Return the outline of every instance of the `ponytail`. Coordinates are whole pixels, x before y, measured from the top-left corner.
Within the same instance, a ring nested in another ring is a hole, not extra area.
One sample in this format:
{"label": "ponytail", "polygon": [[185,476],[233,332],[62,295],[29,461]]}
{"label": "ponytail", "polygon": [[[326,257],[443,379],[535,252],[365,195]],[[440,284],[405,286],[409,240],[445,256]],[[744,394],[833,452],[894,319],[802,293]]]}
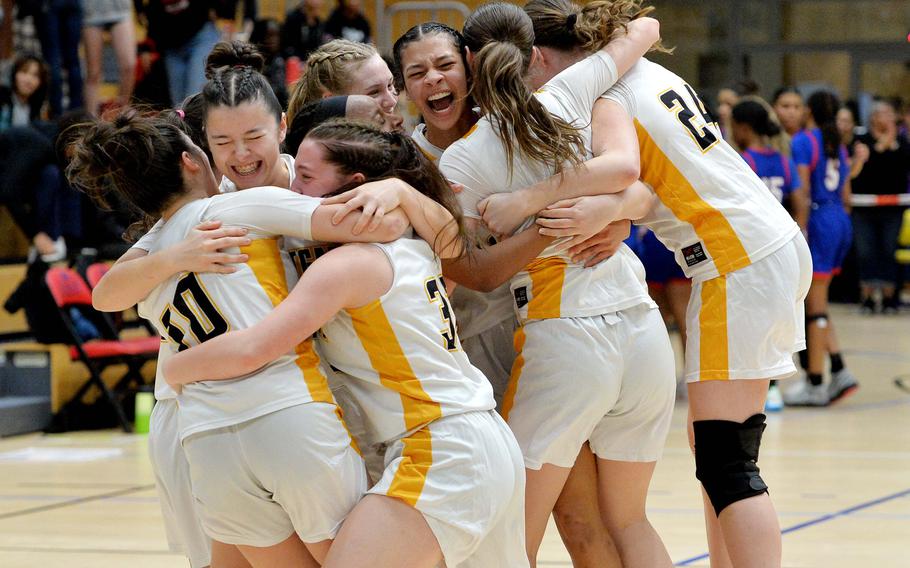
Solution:
{"label": "ponytail", "polygon": [[810,96],[807,102],[810,112],[816,124],[821,129],[825,156],[829,158],[838,158],[841,141],[836,125],[836,114],[840,107],[839,99],[830,91],[821,90]]}
{"label": "ponytail", "polygon": [[[533,22],[535,38],[535,45],[565,51],[578,51],[589,54],[602,48],[613,39],[626,32],[629,22],[649,14],[653,11],[653,7],[642,8],[640,0],[594,0],[581,6],[569,0],[530,0],[523,8]],[[650,50],[666,53],[673,51],[665,48],[658,42]]]}
{"label": "ponytail", "polygon": [[467,46],[475,53],[471,94],[475,102],[490,120],[506,151],[508,168],[512,170],[516,148],[530,159],[546,164],[561,173],[566,163],[576,166],[582,162],[585,150],[584,140],[578,130],[566,121],[551,114],[533,95],[523,80],[529,66],[534,38],[533,28],[529,18],[519,7],[501,2],[483,5],[474,12],[465,24],[464,35]]}

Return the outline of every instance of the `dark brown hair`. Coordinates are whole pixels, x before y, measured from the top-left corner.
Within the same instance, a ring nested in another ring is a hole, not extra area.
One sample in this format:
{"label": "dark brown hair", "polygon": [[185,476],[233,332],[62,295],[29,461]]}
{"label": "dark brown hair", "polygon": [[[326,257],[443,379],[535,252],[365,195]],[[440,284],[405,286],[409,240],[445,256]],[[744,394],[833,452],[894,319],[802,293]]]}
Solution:
{"label": "dark brown hair", "polygon": [[426,22],[414,26],[397,39],[393,47],[394,65],[392,69],[395,79],[395,87],[400,91],[405,90],[405,83],[402,71],[401,58],[403,50],[410,44],[432,35],[441,35],[448,36],[455,50],[459,54],[469,82],[469,67],[467,63],[464,38],[460,32],[445,24],[437,22]]}
{"label": "dark brown hair", "polygon": [[49,71],[47,63],[38,55],[30,54],[23,54],[16,58],[11,69],[10,80],[10,88],[14,93],[16,88],[15,75],[32,63],[37,65],[39,78],[40,82],[35,92],[28,98],[27,103],[29,107],[29,113],[30,121],[40,120],[42,108],[46,101],[49,85]]}
{"label": "dark brown hair", "polygon": [[[366,182],[389,178],[397,178],[408,183],[420,192],[443,206],[451,213],[458,228],[459,238],[464,238],[463,213],[449,184],[435,165],[426,158],[409,136],[396,132],[384,132],[371,125],[337,119],[333,119],[316,126],[307,134],[306,139],[318,142],[323,148],[326,161],[336,166],[344,174],[362,173]],[[337,189],[336,193],[348,190],[350,186]]]}
{"label": "dark brown hair", "polygon": [[186,191],[180,165],[182,153],[187,151],[200,159],[205,159],[187,136],[172,119],[161,115],[143,116],[134,111],[129,111],[110,121],[95,119],[83,124],[74,126],[68,133],[69,163],[66,168],[66,177],[73,186],[83,191],[102,206],[107,207],[107,196],[112,195],[128,203],[150,218],[158,218],[171,203]]}
{"label": "dark brown hair", "polygon": [[553,115],[533,95],[523,80],[530,64],[535,33],[530,18],[522,9],[512,4],[497,2],[483,5],[473,12],[465,24],[463,33],[467,47],[474,53],[471,94],[483,113],[489,118],[506,151],[508,167],[511,171],[516,149],[532,160],[546,164],[561,172],[567,162],[574,166],[581,163],[585,150],[584,141],[579,131],[565,120]]}
{"label": "dark brown hair", "polygon": [[264,66],[264,58],[253,45],[239,41],[219,42],[211,51],[206,62],[206,76],[209,80],[203,88],[202,95],[206,104],[206,111],[217,106],[235,107],[244,103],[260,101],[280,123],[283,110],[269,82],[261,73]]}

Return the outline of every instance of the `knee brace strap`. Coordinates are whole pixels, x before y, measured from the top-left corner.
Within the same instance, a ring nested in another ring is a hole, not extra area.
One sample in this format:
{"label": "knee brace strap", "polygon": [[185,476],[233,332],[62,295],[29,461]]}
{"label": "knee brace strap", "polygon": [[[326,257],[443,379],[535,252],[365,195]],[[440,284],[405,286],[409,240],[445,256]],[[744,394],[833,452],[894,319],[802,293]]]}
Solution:
{"label": "knee brace strap", "polygon": [[695,443],[696,477],[700,480],[717,514],[732,503],[768,492],[768,488],[761,477],[757,462],[762,434],[765,428],[765,414],[755,414],[742,423],[722,420],[697,421],[693,423]]}
{"label": "knee brace strap", "polygon": [[826,328],[828,323],[828,313],[821,313],[819,314],[811,314],[806,316],[806,325],[807,327],[813,323],[817,323],[820,328]]}

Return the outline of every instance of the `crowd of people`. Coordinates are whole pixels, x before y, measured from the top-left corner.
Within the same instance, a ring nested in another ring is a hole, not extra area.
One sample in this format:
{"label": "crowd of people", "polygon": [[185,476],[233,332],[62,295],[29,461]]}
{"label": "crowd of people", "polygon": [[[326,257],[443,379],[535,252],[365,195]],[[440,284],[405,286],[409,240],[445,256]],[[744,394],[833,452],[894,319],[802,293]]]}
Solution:
{"label": "crowd of people", "polygon": [[[286,566],[533,567],[551,514],[575,566],[672,566],[672,560],[645,512],[650,480],[666,439],[678,390],[689,400],[688,431],[702,493],[712,565],[780,566],[779,522],[757,463],[767,411],[781,409],[775,381],[796,374],[798,358],[806,374],[782,394],[786,404],[827,406],[858,388],[843,360],[828,310],[828,288],[857,234],[864,309],[891,312],[899,307],[898,270],[882,243],[896,244],[910,160],[895,105],[877,102],[867,134],[856,131],[854,114],[831,93],[782,88],[768,104],[745,83],[718,95],[714,114],[688,82],[644,56],[663,51],[657,20],[636,0],[494,2],[474,10],[461,31],[432,21],[414,26],[399,38],[388,58],[375,49],[357,0],[344,0],[324,23],[321,0],[305,0],[279,26],[245,10],[250,41],[224,41],[212,18],[238,8],[205,2],[145,3],[149,37],[139,58],[118,57],[119,69],[140,81],[121,80],[115,107],[103,113],[92,71],[54,108],[55,77],[42,57],[19,56],[7,91],[0,91],[0,169],[23,180],[2,199],[45,261],[61,258],[74,210],[113,206],[119,229],[137,237],[92,291],[96,309],[119,312],[136,305],[162,336],[148,444],[169,543],[195,567]],[[112,2],[84,24],[133,45],[118,28],[133,8]],[[167,80],[160,111],[135,104],[143,82]],[[685,350],[680,389],[666,319],[676,322]],[[398,106],[404,94],[422,119],[408,136]],[[850,217],[851,195],[876,195],[864,215]],[[300,79],[288,85],[286,59],[300,58]]]}

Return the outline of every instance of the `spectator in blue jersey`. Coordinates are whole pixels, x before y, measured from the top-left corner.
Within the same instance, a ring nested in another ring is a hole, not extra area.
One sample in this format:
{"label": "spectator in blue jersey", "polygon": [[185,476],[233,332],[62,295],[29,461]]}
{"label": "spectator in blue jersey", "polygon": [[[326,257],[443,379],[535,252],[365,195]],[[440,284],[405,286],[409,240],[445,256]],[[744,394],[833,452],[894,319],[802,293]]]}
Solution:
{"label": "spectator in blue jersey", "polygon": [[[907,192],[910,172],[910,144],[907,139],[899,134],[897,109],[890,101],[882,100],[875,103],[870,119],[869,133],[857,137],[857,148],[864,150],[865,160],[859,161],[853,166],[857,173],[852,183],[855,195],[867,197],[862,202],[869,205],[855,208],[853,218],[860,277],[861,297],[864,311],[898,312],[899,303],[896,290],[898,276],[898,267],[895,257],[897,242],[905,207],[898,204],[899,195]],[[876,289],[881,289],[881,305],[877,307],[874,295]]]}
{"label": "spectator in blue jersey", "polygon": [[[807,224],[798,218],[802,228],[808,231],[808,238],[813,264],[813,279],[806,302],[808,357],[807,380],[796,384],[793,389],[783,395],[787,405],[813,406],[826,406],[857,390],[858,384],[855,378],[844,365],[833,324],[828,314],[828,293],[831,277],[838,272],[852,242],[852,227],[848,211],[851,191],[849,175],[850,167],[847,150],[841,143],[835,120],[840,104],[835,94],[820,90],[808,98],[809,115],[806,129],[796,134],[792,142],[792,154],[798,170],[801,185],[809,189],[811,208]],[[827,386],[822,383],[826,351],[831,357],[831,380]]]}
{"label": "spectator in blue jersey", "polygon": [[[785,156],[770,146],[769,139],[781,133],[781,127],[772,120],[767,106],[754,98],[737,103],[731,110],[731,120],[732,136],[737,146],[742,149],[741,155],[750,167],[762,180],[774,196],[792,212],[792,194],[801,187],[796,165],[793,159]],[[771,381],[765,407],[767,411],[776,412],[783,408],[782,395],[775,381]],[[805,203],[805,190],[796,195],[800,203]]]}

